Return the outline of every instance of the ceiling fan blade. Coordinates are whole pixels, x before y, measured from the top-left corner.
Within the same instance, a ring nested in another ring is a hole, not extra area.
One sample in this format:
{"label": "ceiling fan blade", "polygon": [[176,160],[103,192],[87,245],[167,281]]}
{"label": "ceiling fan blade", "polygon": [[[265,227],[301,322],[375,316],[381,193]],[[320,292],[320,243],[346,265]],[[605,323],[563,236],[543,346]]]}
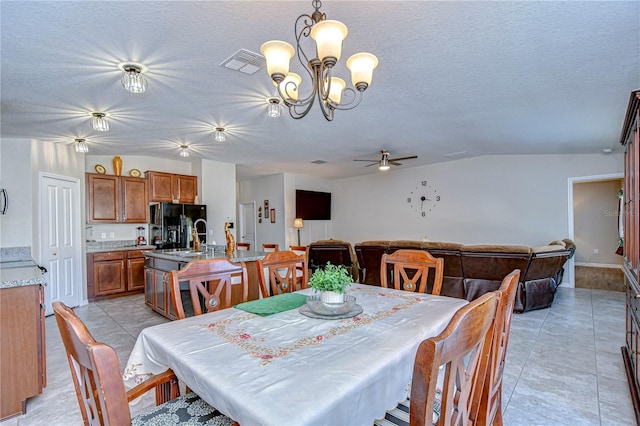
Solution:
{"label": "ceiling fan blade", "polygon": [[389,164],[396,166],[399,166],[403,164],[401,163],[400,163],[393,161],[389,161]]}
{"label": "ceiling fan blade", "polygon": [[352,160],[355,161],[364,161],[369,162],[376,163],[380,160],[373,160],[357,159]]}
{"label": "ceiling fan blade", "polygon": [[419,157],[416,155],[412,155],[414,156],[410,156],[395,158],[390,158],[389,160],[390,162],[395,161],[405,160],[410,159],[415,159]]}
{"label": "ceiling fan blade", "polygon": [[373,166],[378,164],[377,160],[376,162],[370,164],[365,166],[366,167],[368,167]]}

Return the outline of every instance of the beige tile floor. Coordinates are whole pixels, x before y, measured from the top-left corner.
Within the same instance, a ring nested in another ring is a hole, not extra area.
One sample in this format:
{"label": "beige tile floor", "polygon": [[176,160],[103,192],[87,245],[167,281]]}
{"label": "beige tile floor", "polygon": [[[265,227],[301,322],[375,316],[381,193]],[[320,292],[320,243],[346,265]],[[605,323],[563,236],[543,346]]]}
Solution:
{"label": "beige tile floor", "polygon": [[[596,290],[560,288],[552,308],[514,315],[504,377],[503,401],[505,425],[634,425],[635,421],[620,350],[624,342],[624,293]],[[1,426],[78,425],[82,424],[62,343],[53,317],[47,317],[46,325],[48,385],[42,395],[31,398],[27,405],[27,414],[0,423]],[[112,345],[119,355],[121,366],[125,364],[138,334],[143,328],[164,322],[164,318],[146,308],[141,295],[91,303],[76,310],[96,339]]]}

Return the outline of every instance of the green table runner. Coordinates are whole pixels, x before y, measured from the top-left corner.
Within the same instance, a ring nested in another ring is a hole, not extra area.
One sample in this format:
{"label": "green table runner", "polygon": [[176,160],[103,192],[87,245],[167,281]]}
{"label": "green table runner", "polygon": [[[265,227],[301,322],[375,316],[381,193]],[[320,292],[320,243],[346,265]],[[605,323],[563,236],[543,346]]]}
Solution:
{"label": "green table runner", "polygon": [[305,304],[307,296],[295,293],[287,293],[240,304],[234,306],[235,308],[261,316],[268,316],[277,313],[297,308]]}

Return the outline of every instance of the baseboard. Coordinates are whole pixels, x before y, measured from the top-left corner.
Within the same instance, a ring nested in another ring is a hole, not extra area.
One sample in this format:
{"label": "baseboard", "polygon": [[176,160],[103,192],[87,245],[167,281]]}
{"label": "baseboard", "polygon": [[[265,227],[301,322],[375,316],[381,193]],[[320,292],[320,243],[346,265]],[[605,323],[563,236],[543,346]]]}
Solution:
{"label": "baseboard", "polygon": [[618,269],[622,270],[622,265],[612,264],[591,263],[587,262],[575,262],[574,265],[577,266],[591,267],[606,268]]}

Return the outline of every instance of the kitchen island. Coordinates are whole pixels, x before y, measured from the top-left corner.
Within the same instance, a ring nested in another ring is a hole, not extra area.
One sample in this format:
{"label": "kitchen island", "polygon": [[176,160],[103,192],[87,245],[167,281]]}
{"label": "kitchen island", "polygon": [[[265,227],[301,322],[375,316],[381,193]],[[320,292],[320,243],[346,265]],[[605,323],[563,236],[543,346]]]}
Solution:
{"label": "kitchen island", "polygon": [[[228,256],[223,250],[201,252],[187,249],[161,249],[153,251],[145,251],[145,303],[150,306],[153,310],[166,317],[173,320],[177,319],[174,305],[172,301],[172,291],[168,272],[172,270],[179,270],[185,267],[188,263],[196,260],[220,258],[224,258],[234,263],[246,263],[248,278],[248,300],[255,300],[259,298],[258,270],[256,261],[264,258],[267,252],[243,251],[236,251]],[[242,303],[242,289],[237,285],[232,285],[232,304]],[[185,282],[181,289],[183,302],[189,306],[188,288]]]}

